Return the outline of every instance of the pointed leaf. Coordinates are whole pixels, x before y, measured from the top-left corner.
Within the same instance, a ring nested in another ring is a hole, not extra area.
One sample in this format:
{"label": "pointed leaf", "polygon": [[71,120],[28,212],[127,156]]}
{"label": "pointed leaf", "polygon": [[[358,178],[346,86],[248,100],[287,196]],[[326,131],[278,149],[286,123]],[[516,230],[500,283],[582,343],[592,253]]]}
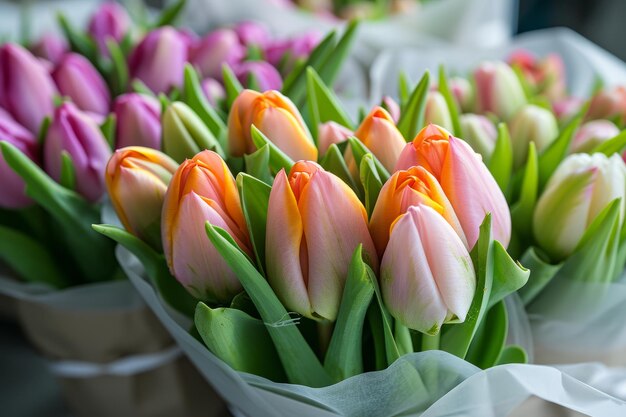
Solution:
{"label": "pointed leaf", "polygon": [[590,153],[602,153],[610,157],[612,155],[615,153],[620,153],[626,146],[626,130],[622,130],[619,134],[612,138],[600,144],[593,149]]}
{"label": "pointed leaf", "polygon": [[269,168],[270,154],[270,149],[269,145],[264,145],[251,154],[245,154],[243,158],[245,162],[245,172],[251,176],[271,186],[273,179]]}
{"label": "pointed leaf", "polygon": [[232,104],[244,88],[243,87],[228,64],[223,64],[222,68],[223,82],[225,88],[226,96],[226,100],[228,109],[232,108]]}
{"label": "pointed leaf", "polygon": [[450,113],[453,129],[452,135],[459,137],[462,135],[459,114],[460,112],[456,101],[453,96],[450,90],[445,72],[443,64],[439,66],[439,76],[438,85],[439,91],[443,96]]}
{"label": "pointed leaf", "polygon": [[321,166],[326,170],[334,174],[340,178],[354,190],[358,195],[362,194],[362,190],[360,190],[357,183],[353,180],[343,156],[341,152],[336,144],[332,144],[327,151],[320,163]]}
{"label": "pointed leaf", "polygon": [[392,327],[393,320],[383,301],[381,292],[378,284],[378,280],[376,276],[369,266],[365,265],[367,273],[373,287],[375,296],[377,309],[381,319],[384,338],[385,349],[387,364],[389,366],[401,356],[400,351],[396,343]]}
{"label": "pointed leaf", "polygon": [[364,196],[365,206],[369,216],[371,215],[383,185],[383,184],[377,171],[373,155],[369,153],[361,158],[360,171],[360,179],[364,189]]}
{"label": "pointed leaf", "polygon": [[504,122],[498,125],[498,134],[494,150],[488,164],[489,170],[498,184],[500,188],[506,195],[509,182],[511,178],[513,166],[513,154],[511,141],[507,126]]}
{"label": "pointed leaf", "polygon": [[528,363],[528,356],[525,350],[521,346],[513,345],[509,345],[504,348],[502,352],[495,365],[514,364],[524,364]]}
{"label": "pointed leaf", "polygon": [[225,122],[220,117],[207,100],[201,87],[197,72],[190,64],[186,64],[184,72],[184,77],[183,100],[201,119],[213,134],[220,141],[220,145],[226,150],[227,146],[226,141],[221,139],[225,137],[225,133],[227,129]]}
{"label": "pointed leaf", "polygon": [[563,159],[567,156],[570,144],[574,134],[583,119],[579,116],[575,118],[563,128],[557,138],[548,148],[543,151],[538,160],[539,184],[539,190],[543,190],[548,180]]}
{"label": "pointed leaf", "polygon": [[127,89],[129,78],[129,71],[125,56],[119,44],[112,39],[108,39],[106,43],[111,59],[111,70],[109,76],[109,85],[114,96],[117,96],[124,93]]}
{"label": "pointed leaf", "polygon": [[535,205],[537,200],[539,175],[538,170],[538,162],[534,142],[530,142],[529,145],[528,157],[521,185],[520,195],[518,200],[511,208],[511,218],[517,235],[523,239],[529,239],[532,232],[532,222]]}
{"label": "pointed leaf", "polygon": [[251,132],[252,140],[256,147],[259,149],[267,145],[270,151],[269,166],[273,172],[277,172],[284,168],[288,173],[295,162],[281,150],[255,126],[251,125]]}
{"label": "pointed leaf", "polygon": [[184,8],[186,4],[186,0],[178,0],[170,6],[161,12],[158,18],[152,26],[154,28],[170,25],[177,19]]}
{"label": "pointed leaf", "polygon": [[508,329],[508,318],[506,309],[503,302],[498,302],[489,310],[480,324],[466,356],[466,360],[482,369],[486,369],[495,365],[500,357],[505,345]]}
{"label": "pointed leaf", "polygon": [[428,71],[426,71],[420,81],[414,89],[406,106],[402,110],[400,118],[397,125],[404,138],[408,141],[412,140],[423,126],[424,124],[424,118],[426,99],[428,91],[430,76]]}
{"label": "pointed leaf", "polygon": [[360,166],[363,158],[366,154],[370,154],[381,182],[385,182],[389,179],[390,175],[389,173],[380,162],[364,144],[356,137],[353,136],[348,139],[351,150],[357,166]]}
{"label": "pointed leaf", "polygon": [[241,172],[237,177],[237,183],[239,190],[243,212],[247,225],[253,247],[256,257],[257,264],[261,270],[262,274],[265,269],[265,241],[266,235],[267,213],[271,187],[263,182],[251,176]]}
{"label": "pointed leaf", "polygon": [[519,263],[514,261],[500,242],[494,241],[493,247],[494,259],[493,284],[492,290],[490,295],[488,307],[490,308],[510,294],[520,289],[528,282],[531,271]]}
{"label": "pointed leaf", "polygon": [[555,276],[562,266],[562,263],[556,264],[551,264],[547,262],[537,253],[537,248],[531,247],[526,250],[519,261],[530,270],[530,275],[527,284],[522,287],[518,292],[524,304],[527,305],[531,303],[534,299]]}
{"label": "pointed leaf", "polygon": [[107,117],[104,122],[100,127],[101,130],[105,138],[111,149],[115,149],[116,135],[115,136],[116,126],[116,121],[115,114],[111,112]]}
{"label": "pointed leaf", "polygon": [[353,130],[354,127],[335,94],[327,87],[313,68],[309,67],[307,70],[307,98],[309,114],[311,118],[310,126],[313,137],[317,139],[318,133],[317,129],[319,125],[329,121],[333,121]]}

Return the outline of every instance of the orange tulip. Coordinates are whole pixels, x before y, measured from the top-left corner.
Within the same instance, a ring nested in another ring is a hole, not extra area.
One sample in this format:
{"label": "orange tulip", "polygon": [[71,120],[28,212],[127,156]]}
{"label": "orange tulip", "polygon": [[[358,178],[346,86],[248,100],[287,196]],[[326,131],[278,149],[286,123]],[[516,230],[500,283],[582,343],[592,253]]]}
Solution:
{"label": "orange tulip", "polygon": [[255,126],[271,141],[288,156],[294,160],[317,160],[318,152],[312,140],[311,135],[296,106],[286,97],[277,91],[271,90],[261,93],[251,90],[243,90],[234,102],[231,109],[228,120],[228,131],[229,153],[234,156],[240,156],[254,152],[256,148],[251,138],[251,125]]}
{"label": "orange tulip", "polygon": [[172,275],[195,297],[210,302],[227,303],[243,289],[238,279],[205,234],[205,225],[207,221],[229,233],[242,250],[251,256],[250,241],[235,180],[221,157],[212,151],[204,150],[191,159],[183,162],[173,176],[166,194],[162,217],[162,239],[165,256]]}

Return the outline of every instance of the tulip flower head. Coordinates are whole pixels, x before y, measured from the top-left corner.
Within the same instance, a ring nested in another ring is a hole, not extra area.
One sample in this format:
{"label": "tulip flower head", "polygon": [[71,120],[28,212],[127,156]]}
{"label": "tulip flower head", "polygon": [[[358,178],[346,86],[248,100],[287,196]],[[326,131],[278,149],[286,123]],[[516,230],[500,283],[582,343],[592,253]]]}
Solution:
{"label": "tulip flower head", "polygon": [[545,190],[539,199],[534,213],[533,226],[536,242],[555,260],[561,260],[572,254],[586,230],[602,210],[615,199],[620,198],[620,226],[623,222],[626,193],[626,166],[618,153],[609,157],[599,153],[591,154],[573,154],[564,159],[547,183]]}
{"label": "tulip flower head", "polygon": [[198,70],[203,78],[208,77],[222,79],[222,68],[223,64],[227,64],[232,68],[236,67],[245,57],[246,52],[244,47],[240,42],[237,33],[229,29],[220,29],[212,32],[194,44],[190,50],[190,61]]}
{"label": "tulip flower head", "polygon": [[475,71],[477,110],[480,113],[493,113],[502,120],[507,121],[526,103],[526,99],[524,91],[519,80],[513,70],[506,64],[502,62],[485,62]]}
{"label": "tulip flower head", "polygon": [[626,87],[622,86],[618,86],[608,90],[603,90],[597,93],[593,98],[590,104],[586,117],[587,120],[618,118],[622,124],[626,119]]}
{"label": "tulip flower head", "polygon": [[268,281],[287,309],[313,319],[334,321],[337,316],[350,261],[356,248],[361,244],[373,270],[378,270],[378,260],[373,243],[367,228],[367,215],[365,209],[353,191],[339,178],[323,169],[314,162],[301,161],[294,164],[288,176],[283,169],[277,174],[270,195],[268,208],[266,238],[266,258]]}
{"label": "tulip flower head", "polygon": [[544,59],[539,59],[531,53],[523,50],[515,51],[510,57],[508,61],[510,65],[518,67],[522,72],[527,82],[533,87],[537,94],[541,94],[551,100],[559,100],[563,98],[566,92],[565,73],[565,67],[563,61],[559,55],[555,54],[548,54]]}
{"label": "tulip flower head", "polygon": [[219,102],[226,97],[226,93],[224,88],[220,82],[212,78],[205,78],[201,84],[202,90],[205,96],[209,102],[212,106],[217,107]]}
{"label": "tulip flower head", "polygon": [[235,180],[221,157],[214,152],[206,150],[199,153],[191,159],[185,160],[176,171],[167,190],[163,207],[161,228],[163,248],[166,260],[172,275],[196,298],[210,302],[224,304],[229,302],[233,296],[242,291],[242,286],[236,276],[206,235],[205,226],[206,221],[228,232],[241,249],[251,256],[250,241]]}
{"label": "tulip flower head", "polygon": [[460,222],[471,249],[478,239],[480,225],[488,213],[492,213],[492,232],[495,239],[499,241],[506,247],[510,241],[511,227],[510,213],[505,198],[492,175],[482,161],[480,155],[473,151],[467,143],[451,135],[444,129],[435,125],[429,125],[420,131],[414,140],[404,148],[396,166],[396,170],[403,170],[415,166],[422,166],[436,178],[450,202]]}
{"label": "tulip flower head", "polygon": [[217,150],[221,149],[215,138],[211,132],[196,113],[186,104],[182,102],[173,102],[167,108],[164,113],[162,126],[163,132],[163,149],[166,153],[180,163],[186,158],[190,157],[205,149]]}
{"label": "tulip flower head", "polygon": [[279,72],[275,67],[268,63],[263,61],[247,61],[235,66],[235,74],[242,85],[249,87],[251,79],[255,81],[260,91],[275,90],[281,90],[283,82]]}
{"label": "tulip flower head", "polygon": [[312,140],[311,135],[296,106],[286,97],[277,91],[272,90],[261,93],[250,90],[243,90],[235,100],[231,108],[228,120],[229,153],[234,156],[240,156],[254,152],[256,148],[251,138],[251,125],[256,126],[264,135],[293,160],[317,160],[318,152]]}
{"label": "tulip flower head", "polygon": [[101,5],[92,16],[88,25],[88,32],[96,42],[101,53],[105,56],[109,57],[109,52],[106,41],[111,40],[118,43],[122,41],[125,35],[129,32],[131,25],[131,20],[123,6],[113,1],[108,1],[101,4]]}
{"label": "tulip flower head", "polygon": [[527,159],[528,153],[529,143],[534,142],[538,152],[545,150],[557,137],[559,133],[557,120],[551,111],[539,106],[529,104],[522,107],[520,111],[515,115],[510,124],[510,132],[513,151],[514,166],[518,168],[524,165]]}
{"label": "tulip flower head", "polygon": [[619,128],[612,122],[608,120],[598,119],[600,120],[593,120],[585,123],[579,128],[574,137],[571,144],[571,149],[572,153],[589,152],[602,143],[618,135],[620,132]]}
{"label": "tulip flower head", "polygon": [[318,133],[317,142],[320,155],[324,155],[330,146],[344,141],[354,134],[351,130],[333,121],[329,121],[318,126]]}
{"label": "tulip flower head", "polygon": [[448,130],[453,129],[451,115],[444,97],[439,91],[429,91],[427,96],[425,108],[425,122],[438,125]]}
{"label": "tulip flower head", "polygon": [[497,136],[497,131],[495,125],[486,117],[482,115],[472,114],[463,114],[460,118],[461,131],[464,139],[469,145],[487,161],[490,159],[495,147]]}
{"label": "tulip flower head", "polygon": [[143,147],[136,146],[119,149],[113,154],[106,167],[106,187],[112,203],[119,218],[124,226],[129,232],[150,244],[154,248],[161,249],[161,216],[164,198],[170,180],[179,165],[166,155],[156,150]]}
{"label": "tulip flower head", "polygon": [[380,283],[383,299],[391,315],[408,328],[432,335],[439,333],[442,325],[449,322],[463,322],[471,305],[476,288],[476,277],[470,256],[464,244],[446,220],[430,206],[421,205],[413,206],[393,224],[389,241],[381,262]]}
{"label": "tulip flower head", "polygon": [[128,93],[117,97],[113,106],[113,112],[116,118],[116,148],[122,148],[130,146],[140,146],[155,149],[161,149],[161,108],[159,102],[154,98],[149,96],[136,93]]}
{"label": "tulip flower head", "polygon": [[55,65],[59,63],[62,57],[69,51],[69,47],[64,38],[53,34],[45,34],[30,48],[33,54],[50,62]]}

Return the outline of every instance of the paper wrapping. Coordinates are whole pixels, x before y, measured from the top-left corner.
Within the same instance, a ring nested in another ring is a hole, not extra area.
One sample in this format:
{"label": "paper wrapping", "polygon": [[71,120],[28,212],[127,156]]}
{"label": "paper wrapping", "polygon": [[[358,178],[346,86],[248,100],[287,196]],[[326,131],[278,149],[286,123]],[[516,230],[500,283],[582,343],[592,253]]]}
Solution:
{"label": "paper wrapping", "polygon": [[88,417],[131,416],[136,417],[202,416],[217,417],[227,416],[226,406],[182,354],[167,332],[145,304],[127,280],[84,285],[58,291],[39,285],[26,284],[0,278],[0,292],[16,300],[19,320],[27,337],[49,362],[51,371],[58,377],[63,394],[74,415]]}
{"label": "paper wrapping", "polygon": [[[273,382],[258,376],[235,371],[215,356],[200,342],[188,333],[188,321],[173,313],[145,278],[142,265],[125,249],[117,247],[118,259],[133,284],[152,310],[203,376],[223,398],[238,410],[235,414],[250,417],[314,417],[347,416],[363,417],[400,416],[441,417],[447,416],[486,417],[507,415],[533,396],[577,412],[594,416],[626,415],[626,402],[596,389],[584,381],[590,374],[583,372],[574,377],[569,373],[553,367],[515,364],[498,366],[487,370],[482,370],[456,357],[441,351],[431,351],[405,355],[385,370],[361,374],[331,386],[322,388],[312,388],[298,385]],[[592,382],[600,386],[604,379],[600,378]],[[605,369],[601,367],[593,375],[598,375]]]}

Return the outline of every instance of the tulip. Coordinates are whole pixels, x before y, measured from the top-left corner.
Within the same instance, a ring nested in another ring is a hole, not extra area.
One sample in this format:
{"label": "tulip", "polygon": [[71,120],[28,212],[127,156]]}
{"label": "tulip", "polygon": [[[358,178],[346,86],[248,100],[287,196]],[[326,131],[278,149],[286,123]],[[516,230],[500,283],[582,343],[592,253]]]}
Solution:
{"label": "tulip", "polygon": [[235,67],[235,74],[241,83],[249,88],[251,76],[256,82],[260,92],[270,90],[280,90],[282,87],[282,79],[277,69],[267,62],[261,61],[246,61]]}
{"label": "tulip", "polygon": [[448,130],[452,130],[453,128],[451,115],[444,97],[439,91],[430,91],[427,95],[425,110],[425,123],[431,123],[436,124]]}
{"label": "tulip", "polygon": [[123,225],[129,232],[148,243],[157,250],[161,250],[161,217],[165,193],[171,178],[179,165],[166,155],[156,150],[143,147],[136,146],[118,149],[112,156],[107,165],[105,178],[107,190],[114,208]]}
{"label": "tulip", "polygon": [[111,151],[97,123],[87,114],[81,111],[73,104],[68,102],[61,105],[55,110],[54,117],[47,131],[44,144],[44,167],[47,173],[56,181],[60,181],[62,169],[62,156],[65,152],[71,158],[75,172],[76,190],[92,203],[98,201],[104,193],[105,189],[104,173]]}
{"label": "tulip", "polygon": [[159,102],[152,97],[136,93],[129,93],[117,97],[112,108],[116,118],[116,148],[122,148],[130,146],[140,146],[155,149],[161,149],[161,108]]}
{"label": "tulip", "polygon": [[464,139],[468,144],[486,160],[489,160],[494,150],[497,138],[497,130],[493,123],[485,116],[473,114],[463,114],[460,118],[461,131]]}
{"label": "tulip", "polygon": [[612,122],[608,120],[593,120],[583,124],[578,130],[572,141],[571,148],[571,153],[591,152],[596,147],[602,143],[618,135],[620,132],[619,128]]}
{"label": "tulip", "polygon": [[234,156],[240,156],[254,152],[256,148],[251,138],[251,125],[255,126],[280,149],[293,160],[317,160],[318,152],[312,140],[311,135],[296,106],[286,97],[277,91],[272,90],[261,93],[250,90],[244,90],[236,99],[231,108],[228,119],[228,129],[229,153]]}
{"label": "tulip", "polygon": [[54,82],[43,65],[29,52],[17,44],[8,43],[0,47],[0,106],[9,112],[14,119],[33,133],[38,133],[41,124],[45,117],[51,115],[54,110],[53,98],[56,93]]}
{"label": "tulip", "polygon": [[187,105],[181,102],[173,102],[167,108],[163,116],[163,151],[178,162],[182,162],[184,159],[189,158],[203,150],[207,149],[219,151],[218,153],[222,151],[214,136],[196,113]]}
{"label": "tulip", "polygon": [[371,266],[377,271],[378,263],[375,249],[367,228],[367,213],[355,194],[344,182],[315,163],[301,160],[295,164],[287,177],[284,170],[279,171],[274,181],[268,204],[266,239],[266,260],[268,281],[287,309],[313,319],[334,321],[337,316],[350,261],[356,248],[361,244]]}
{"label": "tulip", "polygon": [[474,104],[474,93],[472,85],[467,79],[460,77],[451,77],[448,81],[449,88],[459,108],[463,112],[469,112],[473,110]]}
{"label": "tulip", "polygon": [[129,58],[129,68],[131,77],[140,80],[156,93],[167,92],[173,87],[180,87],[183,81],[184,67],[187,60],[187,42],[184,36],[171,27],[162,27],[147,34],[144,38],[135,48]]}
{"label": "tulip", "polygon": [[247,47],[254,46],[264,49],[266,48],[270,41],[270,35],[267,28],[263,24],[252,21],[246,21],[238,23],[235,27],[234,30],[238,37],[241,44]]}
{"label": "tulip", "polygon": [[226,93],[224,87],[216,80],[211,78],[207,78],[202,81],[201,86],[206,98],[212,106],[216,107],[220,101],[226,97]]}
{"label": "tulip", "polygon": [[381,262],[380,283],[383,299],[391,315],[402,324],[409,328],[431,335],[437,335],[444,323],[464,321],[471,305],[476,288],[476,278],[471,258],[465,246],[453,229],[439,213],[430,207],[424,205],[412,206],[392,227],[389,243]]}
{"label": "tulip", "polygon": [[584,154],[573,154],[564,159],[547,183],[545,190],[539,199],[534,213],[533,224],[535,238],[541,247],[556,261],[563,259],[572,254],[586,230],[604,208],[616,198],[620,198],[620,226],[624,217],[624,201],[626,197],[626,166],[618,153],[608,157],[603,154],[597,153],[592,155]]}
{"label": "tulip", "polygon": [[515,116],[512,120],[510,126],[510,132],[512,144],[514,161],[514,166],[518,168],[522,166],[526,161],[528,153],[529,143],[534,141],[537,151],[540,152],[547,148],[557,137],[559,133],[557,120],[551,111],[539,106],[529,104],[524,106]]}
{"label": "tulip", "polygon": [[626,87],[620,86],[598,92],[593,98],[590,104],[586,117],[587,120],[619,118],[620,122],[624,122],[626,119]]}
{"label": "tulip", "polygon": [[212,32],[193,45],[190,51],[190,61],[198,70],[203,77],[209,77],[218,79],[222,79],[222,66],[226,64],[233,68],[237,66],[245,57],[246,54],[245,47],[240,44],[238,36],[233,30],[227,29],[221,29]]}
{"label": "tulip", "polygon": [[[0,109],[0,142],[5,141],[15,146],[32,160],[38,161],[39,145],[37,139],[32,133],[18,123],[7,113]],[[21,177],[8,166],[0,152],[0,178],[2,178],[2,186],[0,192],[0,207],[4,208],[15,209],[25,207],[31,204],[32,200],[25,195],[25,184]]]}
{"label": "tulip", "polygon": [[474,246],[479,237],[479,228],[488,212],[492,214],[492,233],[495,239],[499,241],[506,247],[509,243],[511,232],[511,219],[507,204],[501,190],[483,162],[479,154],[475,153],[467,143],[450,135],[447,131],[435,125],[429,125],[420,131],[414,140],[404,148],[396,166],[396,170],[402,170],[414,166],[422,166],[436,178],[450,202],[460,222],[470,248]]}
{"label": "tulip", "polygon": [[484,62],[474,73],[476,84],[477,109],[479,113],[493,113],[501,119],[507,121],[526,103],[526,99],[524,91],[519,80],[513,70],[506,64],[502,62]]}
{"label": "tulip", "polygon": [[557,117],[558,121],[562,123],[566,123],[570,121],[580,110],[584,104],[584,100],[576,97],[569,97],[564,99],[553,102],[552,106],[555,117]]}
{"label": "tulip", "polygon": [[323,156],[332,144],[337,144],[346,140],[355,133],[341,125],[333,121],[329,121],[318,126],[318,136],[317,140],[319,153]]}
{"label": "tulip", "polygon": [[436,210],[452,227],[467,247],[465,235],[454,210],[440,185],[432,174],[420,166],[414,166],[407,169],[395,172],[384,185],[381,190],[371,216],[369,228],[379,256],[382,256],[388,243],[390,230],[394,222],[411,207],[419,205],[426,205]]}
{"label": "tulip", "polygon": [[109,52],[106,41],[111,40],[120,43],[131,28],[131,21],[124,7],[112,1],[108,1],[101,4],[101,5],[92,16],[88,25],[88,32],[96,42],[101,53],[105,56],[109,56]]}
{"label": "tulip", "polygon": [[59,36],[51,34],[46,34],[37,42],[31,46],[32,53],[37,57],[45,59],[55,65],[59,63],[62,57],[69,51],[69,47],[65,39]]}
{"label": "tulip", "polygon": [[535,90],[537,94],[540,94],[552,100],[558,100],[564,98],[566,89],[565,80],[565,71],[564,64],[560,56],[556,54],[549,54],[543,59],[538,59],[529,52],[521,50],[512,54],[509,59],[509,64],[520,68],[526,80]]}
{"label": "tulip", "polygon": [[61,94],[68,97],[82,110],[104,115],[108,114],[111,100],[111,97],[107,86],[103,78],[88,60],[79,54],[71,53],[67,53],[52,74],[52,76]]}
{"label": "tulip", "polygon": [[176,171],[167,190],[163,207],[161,229],[164,252],[170,272],[194,297],[213,303],[228,304],[235,295],[242,291],[242,287],[238,279],[221,255],[206,236],[205,227],[206,222],[223,229],[228,232],[241,249],[251,256],[250,241],[235,180],[224,162],[219,155],[211,151],[202,151],[191,159],[185,160]]}
{"label": "tulip", "polygon": [[[388,112],[380,107],[375,107],[363,121],[354,134],[366,146],[388,171],[392,172],[395,165],[406,143],[402,135],[394,123],[392,118]],[[348,148],[346,158],[347,162],[352,172],[357,172],[350,149]]]}
{"label": "tulip", "polygon": [[395,100],[388,96],[384,96],[382,102],[381,107],[383,107],[390,115],[395,124],[397,124],[401,116],[401,110],[399,104]]}
{"label": "tulip", "polygon": [[319,32],[308,32],[291,39],[275,41],[268,46],[265,52],[267,61],[275,67],[282,68],[284,72],[288,72],[293,68],[297,61],[308,58],[310,54],[320,42],[321,37]]}

